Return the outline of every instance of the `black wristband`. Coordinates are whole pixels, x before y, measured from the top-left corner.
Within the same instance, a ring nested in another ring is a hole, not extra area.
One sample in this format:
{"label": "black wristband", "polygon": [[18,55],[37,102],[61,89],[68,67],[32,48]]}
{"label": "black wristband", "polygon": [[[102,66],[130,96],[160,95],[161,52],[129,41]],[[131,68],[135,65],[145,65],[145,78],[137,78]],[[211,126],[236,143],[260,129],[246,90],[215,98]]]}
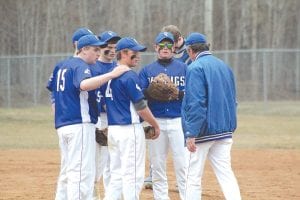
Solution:
{"label": "black wristband", "polygon": [[183,91],[179,91],[178,98],[180,100],[182,100],[185,94],[185,92]]}

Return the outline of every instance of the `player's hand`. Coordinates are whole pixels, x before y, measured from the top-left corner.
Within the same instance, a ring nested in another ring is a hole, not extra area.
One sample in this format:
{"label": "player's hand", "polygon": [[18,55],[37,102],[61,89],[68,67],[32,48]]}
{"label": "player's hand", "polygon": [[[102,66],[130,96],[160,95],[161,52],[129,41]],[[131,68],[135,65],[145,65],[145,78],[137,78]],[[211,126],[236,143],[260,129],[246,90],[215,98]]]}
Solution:
{"label": "player's hand", "polygon": [[188,150],[193,153],[194,152],[195,152],[197,148],[195,142],[195,138],[187,138],[186,143]]}
{"label": "player's hand", "polygon": [[160,128],[158,127],[154,127],[154,134],[151,139],[153,140],[159,137],[160,133]]}
{"label": "player's hand", "polygon": [[52,103],[51,105],[52,111],[55,115],[55,103]]}
{"label": "player's hand", "polygon": [[119,65],[117,66],[111,71],[113,78],[119,77],[119,76],[128,71],[131,70],[127,65]]}

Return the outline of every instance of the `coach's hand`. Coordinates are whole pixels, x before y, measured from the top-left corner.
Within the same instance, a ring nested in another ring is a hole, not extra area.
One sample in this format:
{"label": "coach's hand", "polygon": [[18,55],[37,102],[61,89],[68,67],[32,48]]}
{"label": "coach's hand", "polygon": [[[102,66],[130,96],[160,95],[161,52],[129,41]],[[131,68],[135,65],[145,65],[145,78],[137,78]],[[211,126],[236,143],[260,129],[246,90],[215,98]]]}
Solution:
{"label": "coach's hand", "polygon": [[195,152],[197,148],[196,149],[195,138],[187,138],[186,143],[187,147],[190,152]]}

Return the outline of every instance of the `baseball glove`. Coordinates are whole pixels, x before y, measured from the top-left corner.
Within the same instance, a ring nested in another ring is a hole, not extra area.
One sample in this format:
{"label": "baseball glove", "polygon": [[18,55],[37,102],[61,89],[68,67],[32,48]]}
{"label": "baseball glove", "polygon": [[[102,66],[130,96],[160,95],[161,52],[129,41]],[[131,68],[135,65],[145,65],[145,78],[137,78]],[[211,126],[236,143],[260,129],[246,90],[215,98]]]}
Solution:
{"label": "baseball glove", "polygon": [[148,126],[144,127],[145,138],[148,139],[153,139],[151,138],[155,135],[155,131],[153,127],[151,126]]}
{"label": "baseball glove", "polygon": [[96,128],[95,136],[96,138],[96,142],[100,144],[102,146],[108,146],[107,140],[107,136],[108,130],[107,128],[101,130],[101,129]]}
{"label": "baseball glove", "polygon": [[178,100],[179,92],[179,91],[175,85],[167,75],[163,73],[161,73],[157,75],[150,84],[147,90],[148,95],[153,99],[159,101],[167,101]]}

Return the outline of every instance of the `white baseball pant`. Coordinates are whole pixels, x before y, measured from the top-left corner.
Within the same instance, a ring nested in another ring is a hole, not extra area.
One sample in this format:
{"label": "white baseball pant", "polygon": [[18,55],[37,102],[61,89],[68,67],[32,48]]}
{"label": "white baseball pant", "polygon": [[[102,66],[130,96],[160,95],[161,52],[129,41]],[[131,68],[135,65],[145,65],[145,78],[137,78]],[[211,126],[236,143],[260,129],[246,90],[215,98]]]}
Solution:
{"label": "white baseball pant", "polygon": [[58,181],[55,200],[64,200],[68,199],[77,200],[77,199],[84,200],[91,200],[93,195],[93,191],[95,172],[95,125],[90,123],[84,123],[82,124],[78,124],[65,126],[57,129],[59,139],[59,143],[61,154],[61,168]]}
{"label": "white baseball pant", "polygon": [[[99,145],[96,141],[96,171],[95,182],[99,182],[102,176],[103,178],[103,184],[105,191],[108,186],[110,179],[110,171],[109,166],[110,164],[108,148],[107,146],[103,146]],[[96,127],[100,129],[104,129],[108,127],[107,116],[107,114],[105,113],[101,113],[100,117],[98,119],[98,123],[97,123]]]}
{"label": "white baseball pant", "polygon": [[110,157],[110,163],[111,179],[108,188],[106,192],[105,200],[119,200],[122,193],[123,193],[123,200],[139,200],[139,196],[142,189],[144,179],[145,167],[145,137],[142,125],[140,124],[132,124],[130,125],[119,125],[109,126],[108,131],[108,145]]}
{"label": "white baseball pant", "polygon": [[173,163],[175,170],[176,179],[181,200],[184,196],[185,184],[185,172],[187,157],[187,149],[184,145],[184,137],[181,124],[181,118],[156,118],[159,124],[160,128],[160,135],[157,139],[153,140],[149,140],[149,145],[150,161],[152,165],[152,177],[153,187],[154,199],[159,200],[169,200],[168,191],[168,184],[166,172],[166,162],[169,149],[171,149],[173,159]]}

